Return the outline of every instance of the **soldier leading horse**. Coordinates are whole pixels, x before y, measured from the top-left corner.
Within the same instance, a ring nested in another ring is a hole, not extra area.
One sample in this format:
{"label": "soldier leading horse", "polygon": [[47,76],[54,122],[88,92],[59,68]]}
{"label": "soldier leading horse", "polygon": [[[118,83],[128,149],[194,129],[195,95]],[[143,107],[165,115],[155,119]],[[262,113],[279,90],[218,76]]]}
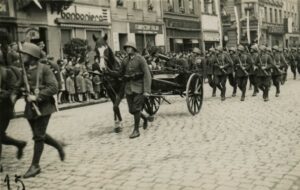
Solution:
{"label": "soldier leading horse", "polygon": [[117,72],[120,68],[120,64],[115,57],[113,52],[111,48],[108,46],[107,41],[107,36],[105,33],[104,37],[101,37],[97,38],[97,37],[93,35],[93,39],[95,42],[95,49],[96,55],[99,59],[99,64],[104,86],[106,88],[107,92],[107,93],[113,104],[114,117],[115,125],[115,132],[120,132],[122,128],[122,118],[119,107],[120,103],[124,96],[124,84],[118,75]]}

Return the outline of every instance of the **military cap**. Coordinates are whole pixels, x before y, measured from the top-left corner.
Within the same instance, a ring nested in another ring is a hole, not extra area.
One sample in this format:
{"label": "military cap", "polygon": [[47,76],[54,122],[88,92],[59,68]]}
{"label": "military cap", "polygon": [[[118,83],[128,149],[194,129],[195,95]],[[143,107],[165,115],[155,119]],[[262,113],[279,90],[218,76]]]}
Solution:
{"label": "military cap", "polygon": [[259,45],[259,49],[262,51],[265,51],[266,50],[266,46],[262,45],[260,47]]}
{"label": "military cap", "polygon": [[231,52],[229,51],[235,52],[236,50],[236,48],[232,47],[230,47],[228,51]]}
{"label": "military cap", "polygon": [[280,51],[278,46],[276,45],[272,47],[272,50]]}
{"label": "military cap", "polygon": [[245,49],[243,45],[239,45],[237,49],[240,51],[245,51]]}
{"label": "military cap", "polygon": [[211,47],[209,50],[209,52],[215,52],[215,48]]}
{"label": "military cap", "polygon": [[251,50],[253,50],[257,52],[258,50],[258,46],[256,45],[252,45],[251,48]]}

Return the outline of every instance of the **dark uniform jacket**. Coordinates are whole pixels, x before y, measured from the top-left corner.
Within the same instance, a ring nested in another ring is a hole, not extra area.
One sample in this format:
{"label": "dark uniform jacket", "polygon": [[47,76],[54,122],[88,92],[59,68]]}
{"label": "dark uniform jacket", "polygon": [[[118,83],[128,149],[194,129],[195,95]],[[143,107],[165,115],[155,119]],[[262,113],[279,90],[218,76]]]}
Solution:
{"label": "dark uniform jacket", "polygon": [[249,69],[249,75],[251,75],[255,74],[255,72],[257,68],[256,64],[259,60],[258,59],[259,54],[256,52],[250,54],[252,64]]}
{"label": "dark uniform jacket", "polygon": [[[58,92],[58,84],[56,79],[55,76],[51,70],[49,66],[39,63],[38,62],[37,67],[33,68],[28,68],[27,71],[27,77],[31,92],[34,93],[36,90],[38,84],[39,93],[38,91],[37,97],[37,101],[36,103],[40,111],[42,116],[49,115],[56,111],[55,101],[53,97],[53,95],[57,94]],[[37,117],[37,116],[35,112],[32,108],[32,104],[27,102],[26,104],[25,111],[25,117],[29,119],[32,119]]]}
{"label": "dark uniform jacket", "polygon": [[[261,55],[258,55],[258,57],[256,61],[256,66],[258,67],[255,72],[256,76],[260,76],[258,77],[265,76],[269,76],[270,74],[270,68],[272,68],[272,61],[273,61],[270,55],[266,53],[262,53]],[[265,67],[264,72],[262,68],[262,67]]]}
{"label": "dark uniform jacket", "polygon": [[190,70],[193,72],[200,73],[198,74],[204,75],[205,67],[205,59],[203,57],[199,56],[192,56],[190,62],[191,60]]}
{"label": "dark uniform jacket", "polygon": [[287,64],[285,59],[283,55],[283,54],[277,52],[277,54],[276,52],[273,56],[273,64],[274,64],[273,68],[272,75],[281,75],[282,73],[281,74],[282,70],[280,69],[283,69]]}
{"label": "dark uniform jacket", "polygon": [[206,66],[206,75],[211,75],[213,74],[213,70],[214,64],[216,61],[216,57],[215,55],[211,55],[207,57]]}
{"label": "dark uniform jacket", "polygon": [[252,60],[249,54],[243,53],[238,56],[236,61],[235,64],[236,76],[239,77],[247,76],[249,74],[248,72],[250,68],[252,65]]}
{"label": "dark uniform jacket", "polygon": [[145,92],[150,93],[151,93],[151,77],[150,70],[145,59],[140,55],[139,54],[135,54],[131,59],[129,56],[124,59],[121,66],[121,76],[128,76],[128,78],[135,75],[140,75],[143,77],[140,77],[126,81],[125,88],[125,93],[128,94],[136,93],[141,94]]}
{"label": "dark uniform jacket", "polygon": [[[230,59],[227,54],[223,53],[221,53],[216,55],[216,58],[214,66],[214,75],[222,75],[227,74],[227,67],[231,66],[232,64],[231,60]],[[223,70],[222,68],[221,70],[220,66],[224,66]]]}
{"label": "dark uniform jacket", "polygon": [[228,67],[226,68],[226,72],[229,74],[234,72],[234,63],[236,62],[237,58],[237,54],[233,53],[235,54],[231,54],[229,53],[227,54],[230,61],[230,63]]}

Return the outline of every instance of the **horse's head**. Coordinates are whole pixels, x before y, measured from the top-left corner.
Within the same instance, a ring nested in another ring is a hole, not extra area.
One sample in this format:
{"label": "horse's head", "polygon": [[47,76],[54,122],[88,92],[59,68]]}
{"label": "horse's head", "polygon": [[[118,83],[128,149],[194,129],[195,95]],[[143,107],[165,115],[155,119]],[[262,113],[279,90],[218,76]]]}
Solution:
{"label": "horse's head", "polygon": [[95,47],[96,57],[98,57],[100,66],[100,68],[102,71],[108,69],[113,69],[114,65],[114,60],[113,53],[109,46],[108,47],[107,41],[108,37],[106,33],[103,37],[99,37],[99,38],[94,35],[93,34],[93,39],[95,42]]}

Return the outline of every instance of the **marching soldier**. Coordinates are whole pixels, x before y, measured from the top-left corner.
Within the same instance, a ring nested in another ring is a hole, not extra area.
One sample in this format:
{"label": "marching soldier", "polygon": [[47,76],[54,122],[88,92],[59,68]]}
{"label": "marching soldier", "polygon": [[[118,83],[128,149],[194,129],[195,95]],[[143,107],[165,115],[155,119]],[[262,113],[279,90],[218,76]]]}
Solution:
{"label": "marching soldier", "polygon": [[39,60],[41,57],[41,51],[38,46],[34,45],[35,44],[25,42],[22,47],[20,51],[22,55],[22,59],[26,72],[27,73],[23,72],[24,78],[28,77],[28,83],[24,79],[24,84],[28,87],[31,93],[27,94],[26,99],[26,103],[25,110],[24,114],[28,121],[31,127],[33,133],[34,147],[34,152],[32,162],[30,167],[23,177],[26,178],[34,177],[42,171],[39,165],[41,156],[43,152],[44,147],[44,143],[56,148],[59,154],[61,161],[64,161],[65,157],[65,153],[61,144],[54,139],[46,133],[47,127],[51,116],[56,110],[55,101],[53,95],[57,94],[58,90],[58,84],[53,73],[49,67],[39,62]]}
{"label": "marching soldier", "polygon": [[256,61],[256,65],[258,68],[255,72],[257,81],[257,85],[263,92],[263,97],[264,101],[269,101],[269,97],[268,95],[271,81],[271,77],[270,70],[272,67],[272,59],[269,54],[266,53],[266,47],[263,45],[261,45],[260,48],[259,47],[261,53]]}
{"label": "marching soldier", "polygon": [[231,65],[232,65],[231,61],[228,56],[223,51],[223,47],[220,46],[216,48],[217,52],[216,58],[214,66],[215,85],[220,89],[221,93],[221,99],[223,102],[226,98],[226,87],[227,73],[226,69]]}
{"label": "marching soldier", "polygon": [[213,47],[209,49],[206,60],[206,74],[208,81],[208,83],[213,90],[212,97],[215,97],[216,95],[216,86],[214,82],[213,69],[214,64],[216,59],[215,53],[215,49]]}
{"label": "marching soldier", "polygon": [[286,48],[284,48],[283,51],[283,55],[286,62],[287,63],[283,70],[284,72],[282,75],[282,79],[281,84],[283,85],[287,80],[287,74],[290,63],[290,59],[289,50]]}
{"label": "marching soldier", "polygon": [[125,88],[126,98],[128,103],[129,111],[134,117],[134,129],[129,138],[135,138],[140,136],[139,129],[139,125],[141,117],[144,121],[144,130],[147,126],[147,120],[146,116],[141,113],[145,101],[145,97],[149,96],[151,92],[151,76],[149,68],[146,61],[142,56],[138,54],[135,45],[131,43],[124,44],[124,48],[128,55],[123,61],[122,67],[121,69],[121,73],[124,77],[125,81]]}
{"label": "marching soldier", "polygon": [[273,83],[276,88],[276,97],[279,97],[280,91],[281,76],[284,72],[283,70],[286,66],[287,64],[285,60],[283,55],[281,54],[278,46],[273,46],[273,48],[272,48],[274,52],[273,57],[273,64],[272,79]]}
{"label": "marching soldier", "polygon": [[294,80],[296,80],[296,74],[297,70],[296,72],[298,61],[297,49],[296,48],[292,48],[291,50],[290,59],[289,58],[290,62],[291,70],[294,76]]}
{"label": "marching soldier", "polygon": [[17,159],[21,159],[23,155],[23,151],[27,143],[24,141],[17,140],[7,135],[6,132],[10,122],[14,115],[14,104],[15,104],[18,85],[20,81],[21,73],[16,70],[13,71],[7,64],[8,63],[7,56],[7,42],[9,37],[7,33],[0,34],[1,37],[0,42],[1,46],[0,53],[0,173],[3,170],[1,162],[2,152],[2,144],[7,145],[11,145],[15,146],[18,150],[17,151]]}
{"label": "marching soldier", "polygon": [[233,47],[232,47],[228,49],[229,53],[229,57],[232,64],[227,67],[226,71],[228,75],[228,80],[230,84],[233,88],[232,98],[233,97],[237,96],[236,95],[237,87],[237,83],[234,71],[234,64],[233,64],[237,58],[236,51],[237,50]]}
{"label": "marching soldier", "polygon": [[252,45],[250,49],[251,56],[250,54],[252,61],[252,65],[250,66],[248,74],[249,74],[249,80],[250,84],[253,84],[251,85],[255,87],[254,88],[252,96],[256,96],[259,91],[258,88],[256,78],[256,63],[259,55],[258,53],[258,49],[257,45]]}
{"label": "marching soldier", "polygon": [[252,60],[249,54],[245,53],[245,49],[244,46],[240,45],[238,47],[238,54],[239,54],[237,58],[238,59],[235,63],[235,67],[236,73],[237,82],[238,86],[242,93],[241,100],[242,101],[244,101],[247,87],[248,76],[249,74],[249,70],[252,65]]}
{"label": "marching soldier", "polygon": [[201,57],[201,50],[199,48],[195,47],[192,52],[191,59],[191,68],[190,68],[191,70],[196,72],[197,73],[202,74],[200,75],[204,76],[204,72],[205,68],[204,63],[205,61],[203,57]]}

